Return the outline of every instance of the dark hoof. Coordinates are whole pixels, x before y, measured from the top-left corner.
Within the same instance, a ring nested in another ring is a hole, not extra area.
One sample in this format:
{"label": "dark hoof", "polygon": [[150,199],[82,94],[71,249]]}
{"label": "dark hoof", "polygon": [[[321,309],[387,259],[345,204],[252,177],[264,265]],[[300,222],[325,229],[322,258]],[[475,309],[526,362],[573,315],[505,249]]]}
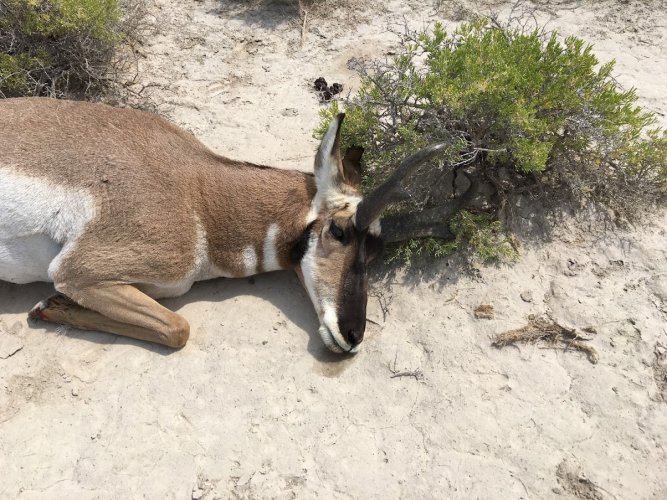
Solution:
{"label": "dark hoof", "polygon": [[37,304],[29,311],[28,316],[29,320],[36,322],[39,320],[46,320],[42,312],[46,309],[46,301],[42,301]]}
{"label": "dark hoof", "polygon": [[48,312],[58,309],[63,310],[71,306],[74,303],[68,298],[61,294],[56,294],[37,303],[29,312],[27,317],[32,321],[39,321],[37,320],[49,321]]}

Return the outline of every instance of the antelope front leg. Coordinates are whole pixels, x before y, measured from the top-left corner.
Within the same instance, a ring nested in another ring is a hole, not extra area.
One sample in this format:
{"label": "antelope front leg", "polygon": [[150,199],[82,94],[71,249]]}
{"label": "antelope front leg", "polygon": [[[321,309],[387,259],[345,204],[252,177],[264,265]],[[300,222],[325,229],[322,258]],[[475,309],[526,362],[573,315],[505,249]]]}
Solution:
{"label": "antelope front leg", "polygon": [[37,304],[29,313],[30,318],[74,326],[81,329],[107,332],[142,340],[153,342],[176,348],[183,347],[189,338],[189,325],[184,318],[164,307],[131,285],[111,285],[107,286],[92,287],[82,290],[65,291],[71,299],[61,294],[55,295]]}

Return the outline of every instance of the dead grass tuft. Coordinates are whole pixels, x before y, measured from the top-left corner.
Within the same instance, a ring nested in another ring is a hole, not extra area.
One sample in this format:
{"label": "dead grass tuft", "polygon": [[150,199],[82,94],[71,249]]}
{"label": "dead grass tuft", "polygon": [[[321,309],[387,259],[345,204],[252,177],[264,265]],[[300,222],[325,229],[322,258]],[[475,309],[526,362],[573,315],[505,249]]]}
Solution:
{"label": "dead grass tuft", "polygon": [[[518,343],[532,343],[541,342],[549,344],[548,348],[555,348],[565,350],[573,349],[585,353],[592,364],[596,364],[599,359],[597,352],[593,347],[585,343],[591,339],[583,336],[575,329],[569,329],[564,327],[547,317],[538,317],[530,315],[528,324],[521,328],[517,329],[509,330],[496,336],[492,344],[495,348],[500,348]],[[593,333],[594,328],[588,327],[582,330]]]}
{"label": "dead grass tuft", "polygon": [[598,488],[591,480],[587,478],[580,466],[574,462],[569,460],[565,460],[558,465],[556,472],[558,482],[562,485],[565,490],[579,500],[602,500],[603,497]]}
{"label": "dead grass tuft", "polygon": [[474,315],[476,319],[493,319],[495,315],[494,306],[490,304],[481,304],[474,309]]}
{"label": "dead grass tuft", "polygon": [[116,105],[131,105],[137,107],[150,107],[149,88],[139,84],[138,67],[142,39],[157,30],[157,23],[143,0],[90,0],[33,2],[26,0],[0,0],[0,97],[36,96],[84,100],[100,100]]}

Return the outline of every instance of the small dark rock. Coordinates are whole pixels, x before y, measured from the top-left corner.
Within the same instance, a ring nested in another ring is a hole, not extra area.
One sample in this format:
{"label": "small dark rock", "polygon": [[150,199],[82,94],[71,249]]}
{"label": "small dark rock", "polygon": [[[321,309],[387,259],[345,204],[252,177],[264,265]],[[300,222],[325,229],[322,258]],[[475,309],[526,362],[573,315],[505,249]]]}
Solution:
{"label": "small dark rock", "polygon": [[321,102],[327,102],[331,100],[335,96],[343,91],[343,85],[339,83],[334,83],[330,86],[328,85],[326,80],[322,77],[318,77],[314,82],[314,87],[318,95]]}
{"label": "small dark rock", "polygon": [[328,86],[327,82],[326,81],[323,77],[320,77],[315,80],[314,85],[315,89],[318,91],[323,91],[327,90]]}

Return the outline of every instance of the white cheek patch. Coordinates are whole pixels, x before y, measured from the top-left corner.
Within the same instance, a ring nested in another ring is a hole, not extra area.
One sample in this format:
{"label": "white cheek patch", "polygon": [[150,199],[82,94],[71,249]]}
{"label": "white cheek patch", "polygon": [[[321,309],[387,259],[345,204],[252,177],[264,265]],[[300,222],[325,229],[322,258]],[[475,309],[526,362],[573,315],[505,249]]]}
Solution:
{"label": "white cheek patch", "polygon": [[317,235],[311,232],[307,250],[302,259],[300,264],[303,278],[304,284],[318,315],[321,321],[323,311],[319,302],[319,298],[315,287],[315,283],[317,268],[315,260],[315,256],[317,249],[317,244],[318,240]]}
{"label": "white cheek patch", "polygon": [[263,270],[266,272],[271,271],[280,270],[281,268],[278,258],[276,243],[279,230],[278,224],[272,222],[268,228],[263,247]]}
{"label": "white cheek patch", "polygon": [[257,255],[253,245],[249,245],[244,248],[242,255],[243,264],[244,268],[245,276],[249,276],[257,274]]}
{"label": "white cheek patch", "polygon": [[320,296],[317,285],[318,271],[315,258],[317,251],[318,237],[313,232],[310,236],[308,249],[301,262],[301,269],[305,286],[311,300],[317,312],[320,323],[319,333],[323,341],[328,348],[335,352],[351,351],[351,345],[344,339],[339,330],[336,305],[332,300]]}

